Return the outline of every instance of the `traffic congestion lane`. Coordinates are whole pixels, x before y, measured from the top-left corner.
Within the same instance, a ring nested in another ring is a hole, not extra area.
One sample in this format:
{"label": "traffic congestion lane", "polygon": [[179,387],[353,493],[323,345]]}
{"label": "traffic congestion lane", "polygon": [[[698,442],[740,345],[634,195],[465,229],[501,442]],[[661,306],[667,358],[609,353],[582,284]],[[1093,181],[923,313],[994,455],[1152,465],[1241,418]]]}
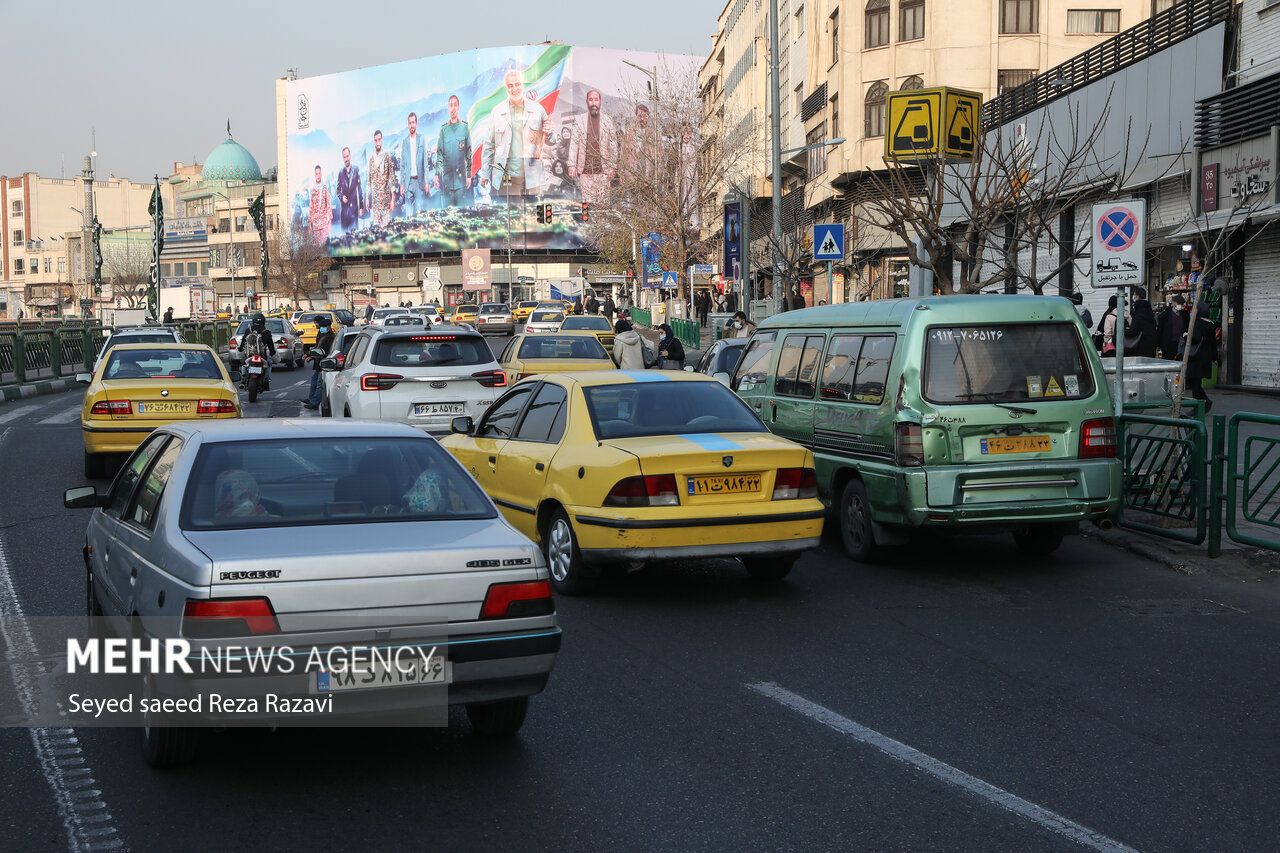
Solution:
{"label": "traffic congestion lane", "polygon": [[[513,741],[485,742],[459,730],[236,732],[218,734],[198,765],[159,775],[145,769],[133,731],[81,729],[81,741],[114,822],[128,846],[286,846],[322,822],[328,843],[397,845],[431,813],[450,816],[439,837],[454,847],[498,846],[517,836],[528,847],[667,846],[831,846],[972,849],[1075,849],[1078,844],[922,773],[749,688],[767,681],[1108,837],[1145,850],[1200,846],[1261,850],[1269,844],[1269,779],[1280,755],[1264,733],[1275,729],[1274,588],[1169,574],[1088,539],[1069,541],[1057,557],[1027,562],[1003,537],[919,545],[874,568],[851,564],[832,550],[805,556],[787,581],[773,588],[751,584],[732,561],[663,566],[611,583],[594,599],[558,601],[566,642],[547,692],[534,700],[526,727]],[[40,424],[64,411],[42,403],[39,411],[6,422],[13,478],[32,487],[0,495],[0,528],[19,597],[29,613],[75,613],[81,604],[84,515],[60,509],[61,488],[78,484],[78,424]],[[26,761],[23,785],[7,796],[35,804],[50,791],[37,765]],[[245,817],[232,826],[210,803],[224,803]],[[1155,601],[1182,617],[1139,615]],[[247,759],[271,773],[245,774]]]}

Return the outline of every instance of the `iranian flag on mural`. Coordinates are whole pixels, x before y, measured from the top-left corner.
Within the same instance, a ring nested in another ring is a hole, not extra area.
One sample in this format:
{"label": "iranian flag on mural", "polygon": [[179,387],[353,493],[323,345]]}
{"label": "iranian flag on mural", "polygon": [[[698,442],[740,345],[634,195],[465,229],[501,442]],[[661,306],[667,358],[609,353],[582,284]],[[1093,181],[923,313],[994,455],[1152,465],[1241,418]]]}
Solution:
{"label": "iranian flag on mural", "polygon": [[[572,48],[564,45],[554,45],[548,47],[538,59],[522,73],[525,97],[538,103],[549,116],[553,116],[567,60]],[[487,138],[490,126],[490,116],[494,108],[507,98],[506,87],[500,85],[487,96],[473,105],[467,117],[474,143],[472,155],[472,174],[478,172],[481,166],[482,148],[478,141]]]}

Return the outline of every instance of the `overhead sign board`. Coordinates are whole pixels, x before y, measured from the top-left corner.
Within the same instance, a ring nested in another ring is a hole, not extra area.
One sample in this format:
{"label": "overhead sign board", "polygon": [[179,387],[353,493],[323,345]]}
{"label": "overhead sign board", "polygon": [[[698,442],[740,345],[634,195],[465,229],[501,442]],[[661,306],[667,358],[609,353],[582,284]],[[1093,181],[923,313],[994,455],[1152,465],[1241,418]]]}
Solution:
{"label": "overhead sign board", "polygon": [[1100,203],[1092,205],[1092,245],[1091,266],[1092,282],[1095,287],[1124,287],[1142,285],[1145,279],[1145,200],[1136,199]]}
{"label": "overhead sign board", "polygon": [[844,254],[844,226],[842,222],[835,224],[815,224],[813,227],[812,242],[815,261],[836,261],[843,260]]}
{"label": "overhead sign board", "polygon": [[483,249],[462,249],[462,278],[464,291],[485,291],[491,289],[491,274],[490,251],[487,247]]}
{"label": "overhead sign board", "polygon": [[951,161],[967,161],[973,159],[981,132],[981,95],[976,92],[940,87],[926,89],[897,91],[888,93],[886,106],[885,159],[910,162],[942,158]]}

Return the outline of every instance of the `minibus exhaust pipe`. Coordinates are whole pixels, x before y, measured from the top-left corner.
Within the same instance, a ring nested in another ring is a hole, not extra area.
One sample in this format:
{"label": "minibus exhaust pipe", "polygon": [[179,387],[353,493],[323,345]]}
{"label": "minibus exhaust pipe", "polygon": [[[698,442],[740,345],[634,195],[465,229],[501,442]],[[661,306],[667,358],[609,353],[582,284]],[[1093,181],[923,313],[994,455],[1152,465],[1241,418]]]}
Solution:
{"label": "minibus exhaust pipe", "polygon": [[1093,519],[1093,522],[1097,528],[1103,531],[1107,531],[1113,529],[1115,525],[1113,520],[1109,517],[1103,517],[1101,518]]}

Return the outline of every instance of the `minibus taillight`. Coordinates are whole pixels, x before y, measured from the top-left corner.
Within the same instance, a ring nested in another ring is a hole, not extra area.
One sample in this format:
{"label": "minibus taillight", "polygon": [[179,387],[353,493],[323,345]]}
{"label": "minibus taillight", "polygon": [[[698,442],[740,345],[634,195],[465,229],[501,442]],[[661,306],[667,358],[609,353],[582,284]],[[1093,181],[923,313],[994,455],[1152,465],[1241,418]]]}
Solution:
{"label": "minibus taillight", "polygon": [[895,426],[895,452],[898,465],[908,467],[918,467],[923,465],[923,450],[921,426],[915,423],[898,422]]}
{"label": "minibus taillight", "polygon": [[1113,418],[1109,417],[1084,421],[1081,426],[1078,458],[1114,458],[1117,454],[1117,436]]}

